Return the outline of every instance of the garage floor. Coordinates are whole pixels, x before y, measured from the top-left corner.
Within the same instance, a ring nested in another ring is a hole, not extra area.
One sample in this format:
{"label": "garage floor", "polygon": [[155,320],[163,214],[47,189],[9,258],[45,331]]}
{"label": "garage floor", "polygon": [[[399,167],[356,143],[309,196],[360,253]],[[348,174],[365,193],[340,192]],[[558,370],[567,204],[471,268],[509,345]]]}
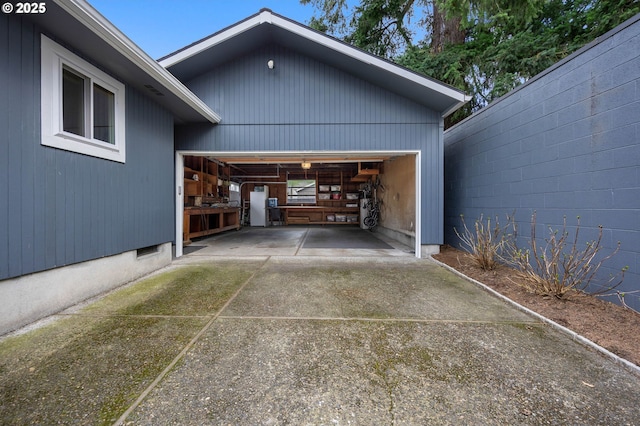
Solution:
{"label": "garage floor", "polygon": [[266,228],[258,227],[245,227],[238,231],[232,231],[193,241],[190,245],[184,247],[184,253],[196,256],[313,256],[384,257],[414,257],[414,249],[378,233],[354,227],[338,226],[291,226],[281,227],[275,226]]}

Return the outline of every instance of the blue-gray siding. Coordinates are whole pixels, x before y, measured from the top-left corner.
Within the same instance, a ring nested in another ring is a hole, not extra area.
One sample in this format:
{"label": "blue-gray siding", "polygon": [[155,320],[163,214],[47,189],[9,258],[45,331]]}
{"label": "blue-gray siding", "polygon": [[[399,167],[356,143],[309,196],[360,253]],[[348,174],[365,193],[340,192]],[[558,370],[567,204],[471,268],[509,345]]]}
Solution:
{"label": "blue-gray siding", "polygon": [[21,21],[17,16],[2,14],[0,18],[0,162],[0,280],[106,256],[174,240],[173,151],[173,118],[171,114],[131,88],[126,88],[126,165],[42,146],[40,142],[40,31],[26,20]]}
{"label": "blue-gray siding", "polygon": [[[443,241],[442,230],[442,120],[439,114],[427,108],[325,64],[277,45],[267,45],[255,51],[206,72],[185,84],[222,117],[222,122],[213,128],[209,126],[177,128],[176,137],[177,149],[205,151],[277,151],[422,150],[423,219],[422,244],[439,244]],[[275,68],[270,71],[266,65],[269,58],[274,60]]]}
{"label": "blue-gray siding", "polygon": [[[538,223],[559,228],[565,214],[569,224],[575,225],[577,216],[581,217],[582,236],[586,239],[595,239],[599,223],[605,227],[604,244],[608,253],[613,249],[617,241],[621,241],[621,251],[605,265],[604,277],[626,265],[630,266],[622,290],[640,290],[640,14],[602,38],[601,42],[587,47],[445,133],[445,240],[453,245],[458,242],[452,228],[460,226],[459,215],[463,213],[469,222],[483,214],[499,214],[503,220],[505,214],[516,210],[521,232],[529,234],[528,220],[533,211],[537,211]],[[640,309],[639,294],[627,294],[627,302]],[[539,234],[549,235],[541,226]]]}

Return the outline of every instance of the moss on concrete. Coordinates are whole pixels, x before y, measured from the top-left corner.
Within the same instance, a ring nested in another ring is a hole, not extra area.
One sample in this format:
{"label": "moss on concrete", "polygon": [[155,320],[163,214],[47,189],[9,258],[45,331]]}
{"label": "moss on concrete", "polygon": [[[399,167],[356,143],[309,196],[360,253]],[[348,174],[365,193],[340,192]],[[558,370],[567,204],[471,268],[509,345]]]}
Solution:
{"label": "moss on concrete", "polygon": [[228,264],[223,266],[209,265],[182,267],[141,281],[111,294],[74,315],[64,317],[46,326],[18,336],[6,338],[0,342],[0,408],[3,424],[112,424],[119,417],[182,350],[206,323],[209,317],[221,308],[252,272],[247,266],[237,267]]}

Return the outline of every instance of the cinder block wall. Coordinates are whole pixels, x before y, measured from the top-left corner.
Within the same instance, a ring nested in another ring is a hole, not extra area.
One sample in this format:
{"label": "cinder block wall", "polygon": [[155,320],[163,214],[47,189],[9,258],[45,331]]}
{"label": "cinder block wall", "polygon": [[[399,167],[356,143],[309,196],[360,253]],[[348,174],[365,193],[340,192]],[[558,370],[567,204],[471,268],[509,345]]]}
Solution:
{"label": "cinder block wall", "polygon": [[[622,250],[603,266],[601,279],[629,265],[623,286],[619,290],[629,291],[640,290],[640,14],[625,23],[454,127],[445,132],[445,243],[457,246],[459,242],[453,227],[461,227],[460,214],[464,214],[468,224],[481,215],[498,215],[503,222],[506,214],[515,211],[521,235],[529,236],[531,213],[537,211],[538,237],[548,237],[548,227],[560,228],[565,214],[573,232],[578,215],[581,221],[581,236],[585,242],[596,238],[598,225],[604,225],[603,253],[610,253],[620,240]],[[640,294],[628,294],[625,301],[635,309],[640,309]]]}

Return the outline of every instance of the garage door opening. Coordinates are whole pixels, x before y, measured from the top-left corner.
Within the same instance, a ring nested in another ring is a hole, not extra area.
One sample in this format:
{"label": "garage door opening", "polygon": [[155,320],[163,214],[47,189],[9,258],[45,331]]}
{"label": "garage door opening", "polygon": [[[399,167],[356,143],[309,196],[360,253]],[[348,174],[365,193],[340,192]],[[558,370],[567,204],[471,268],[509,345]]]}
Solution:
{"label": "garage door opening", "polygon": [[416,256],[420,257],[419,219],[420,164],[418,151],[406,152],[258,153],[178,152],[176,158],[176,256],[182,256],[184,246],[189,245],[194,239],[244,228],[254,229],[272,227],[289,228],[293,226],[328,227],[343,229],[345,239],[351,234],[345,230],[356,228],[367,229],[413,247]]}

